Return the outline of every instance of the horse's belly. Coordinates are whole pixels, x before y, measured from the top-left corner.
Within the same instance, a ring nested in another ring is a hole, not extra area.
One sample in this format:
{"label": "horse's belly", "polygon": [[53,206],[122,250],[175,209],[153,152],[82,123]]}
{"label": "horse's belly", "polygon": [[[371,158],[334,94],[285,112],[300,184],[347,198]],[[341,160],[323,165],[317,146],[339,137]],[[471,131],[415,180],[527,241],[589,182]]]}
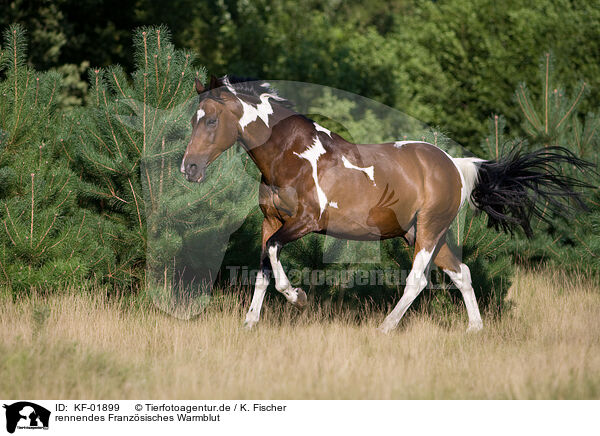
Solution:
{"label": "horse's belly", "polygon": [[415,216],[407,210],[400,210],[396,208],[378,204],[365,205],[361,204],[346,204],[342,203],[336,208],[329,206],[326,212],[325,228],[321,232],[332,236],[349,239],[364,240],[377,240],[403,236],[411,226]]}

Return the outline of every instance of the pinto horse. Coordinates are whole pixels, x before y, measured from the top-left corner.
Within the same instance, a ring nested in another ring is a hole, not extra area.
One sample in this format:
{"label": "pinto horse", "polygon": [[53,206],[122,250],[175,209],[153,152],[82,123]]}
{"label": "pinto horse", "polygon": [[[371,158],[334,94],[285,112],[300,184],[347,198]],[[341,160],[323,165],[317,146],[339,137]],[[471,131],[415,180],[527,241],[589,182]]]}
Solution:
{"label": "pinto horse", "polygon": [[261,258],[252,301],[245,319],[245,326],[251,328],[259,321],[261,308],[270,277],[274,275],[276,289],[293,305],[301,309],[307,305],[306,292],[291,285],[280,262],[280,251],[284,245],[314,232],[345,239],[370,241],[401,237],[414,248],[414,258],[402,297],[380,327],[386,333],[394,329],[412,302],[427,285],[427,272],[432,261],[446,273],[462,293],[468,315],[468,330],[480,330],[483,326],[468,267],[455,256],[446,243],[448,229],[465,202],[487,213],[490,225],[509,231],[520,226],[527,235],[531,234],[530,219],[534,216],[545,217],[542,206],[560,212],[568,203],[564,199],[573,198],[578,205],[585,206],[574,187],[583,186],[582,182],[561,174],[560,164],[568,163],[583,169],[588,163],[578,159],[566,149],[551,147],[525,154],[514,151],[495,162],[472,158],[453,158],[432,144],[419,141],[402,141],[379,144],[354,144],[298,113],[265,82],[249,82],[226,77],[212,78],[206,88],[197,78],[195,86],[200,98],[192,120],[192,134],[181,164],[181,171],[190,183],[204,180],[206,167],[238,140],[263,175],[259,190],[260,207],[263,213]]}

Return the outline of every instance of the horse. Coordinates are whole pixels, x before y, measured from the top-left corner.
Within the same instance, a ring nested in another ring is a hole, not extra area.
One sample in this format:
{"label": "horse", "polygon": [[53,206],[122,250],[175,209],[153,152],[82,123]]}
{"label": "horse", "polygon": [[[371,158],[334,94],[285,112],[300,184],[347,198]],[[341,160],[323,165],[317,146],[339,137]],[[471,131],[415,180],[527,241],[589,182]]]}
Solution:
{"label": "horse", "polygon": [[292,109],[293,105],[281,96],[266,82],[212,76],[207,87],[196,77],[195,88],[199,96],[196,110],[191,119],[192,133],[181,163],[181,171],[189,182],[203,182],[207,166],[238,141],[260,171],[259,204],[263,215],[260,265],[250,306],[245,318],[244,327],[251,328],[259,321],[261,308],[270,279],[274,276],[276,289],[295,307],[302,309],[307,305],[306,292],[290,284],[280,261],[281,250],[287,244],[313,232],[351,240],[373,241],[401,237],[414,249],[414,259],[400,300],[378,328],[385,334],[395,329],[412,302],[427,285],[427,272],[432,262],[447,274],[462,294],[468,317],[468,331],[480,331],[484,326],[472,284],[470,270],[451,250],[446,241],[447,231],[465,202],[488,215],[488,225],[511,232],[518,228],[531,235],[530,221],[535,216],[545,218],[544,207],[560,213],[574,201],[575,206],[586,207],[576,188],[585,184],[562,173],[560,164],[569,164],[581,169],[589,165],[562,147],[548,147],[525,154],[515,149],[497,160],[486,160],[473,157],[455,158],[428,142],[408,140],[377,144],[354,144]]}

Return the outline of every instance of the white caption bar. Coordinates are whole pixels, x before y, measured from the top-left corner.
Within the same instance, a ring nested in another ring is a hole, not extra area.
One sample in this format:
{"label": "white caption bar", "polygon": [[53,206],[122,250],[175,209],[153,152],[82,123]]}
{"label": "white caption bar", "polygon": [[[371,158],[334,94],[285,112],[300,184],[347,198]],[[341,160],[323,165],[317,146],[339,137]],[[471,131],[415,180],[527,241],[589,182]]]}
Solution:
{"label": "white caption bar", "polygon": [[204,400],[184,401],[122,401],[87,401],[1,400],[5,407],[0,415],[1,435],[5,430],[18,436],[40,435],[32,430],[45,429],[43,435],[75,435],[166,434],[258,434],[262,435],[329,434],[359,435],[372,434],[458,434],[463,435],[552,434],[598,434],[597,417],[598,402],[589,401],[482,401],[221,401]]}

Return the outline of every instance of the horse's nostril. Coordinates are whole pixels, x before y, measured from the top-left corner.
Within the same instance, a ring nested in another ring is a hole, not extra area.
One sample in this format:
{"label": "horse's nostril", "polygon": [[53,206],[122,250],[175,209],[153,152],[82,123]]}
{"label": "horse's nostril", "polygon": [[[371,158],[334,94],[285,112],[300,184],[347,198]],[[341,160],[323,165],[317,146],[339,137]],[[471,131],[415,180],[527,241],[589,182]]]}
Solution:
{"label": "horse's nostril", "polygon": [[196,172],[197,166],[196,164],[192,163],[191,164],[187,164],[185,170],[186,174],[191,175],[192,175]]}
{"label": "horse's nostril", "polygon": [[204,176],[206,165],[201,162],[197,163],[185,163],[185,176],[188,181],[198,182],[202,180]]}

